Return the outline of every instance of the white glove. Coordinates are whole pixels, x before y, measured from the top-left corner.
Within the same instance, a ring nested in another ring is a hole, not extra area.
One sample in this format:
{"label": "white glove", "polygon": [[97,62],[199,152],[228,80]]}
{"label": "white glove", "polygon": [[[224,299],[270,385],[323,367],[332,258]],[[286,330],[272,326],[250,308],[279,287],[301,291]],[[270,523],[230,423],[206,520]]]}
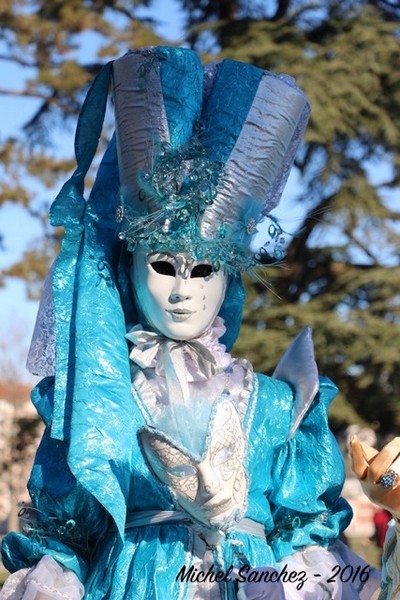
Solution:
{"label": "white glove", "polygon": [[75,573],[62,567],[51,556],[44,556],[35,567],[28,569],[22,569],[11,575],[6,581],[0,593],[0,600],[82,600],[84,593],[84,588],[75,574]]}

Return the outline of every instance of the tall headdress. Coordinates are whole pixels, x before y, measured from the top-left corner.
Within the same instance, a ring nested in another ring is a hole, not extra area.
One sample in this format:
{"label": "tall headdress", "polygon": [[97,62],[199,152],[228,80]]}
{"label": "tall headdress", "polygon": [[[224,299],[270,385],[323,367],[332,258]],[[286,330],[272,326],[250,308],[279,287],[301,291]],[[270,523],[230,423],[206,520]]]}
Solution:
{"label": "tall headdress", "polygon": [[130,52],[113,63],[113,92],[115,107],[118,157],[121,181],[121,204],[117,210],[117,219],[120,223],[120,237],[125,239],[130,250],[139,242],[151,251],[190,252],[197,260],[208,260],[216,269],[223,265],[230,273],[247,270],[258,263],[248,247],[258,224],[278,203],[309,117],[310,107],[305,96],[289,77],[268,72],[248,64],[227,60],[203,68],[196,52],[180,48],[163,47]]}

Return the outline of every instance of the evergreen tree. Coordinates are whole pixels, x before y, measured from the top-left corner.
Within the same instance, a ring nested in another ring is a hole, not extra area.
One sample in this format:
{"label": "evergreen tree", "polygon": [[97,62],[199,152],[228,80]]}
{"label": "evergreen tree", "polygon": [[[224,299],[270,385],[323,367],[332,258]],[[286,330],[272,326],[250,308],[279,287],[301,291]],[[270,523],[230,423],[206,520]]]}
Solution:
{"label": "evergreen tree", "polygon": [[[328,0],[310,3],[302,0],[285,0],[267,3],[181,0],[188,13],[189,38],[193,46],[208,53],[250,62],[264,68],[291,74],[312,102],[312,115],[305,143],[298,157],[297,166],[301,175],[297,204],[304,207],[304,219],[299,222],[299,234],[290,238],[283,266],[268,269],[269,290],[257,281],[248,281],[248,303],[241,335],[236,347],[237,353],[250,358],[257,369],[270,373],[295,334],[308,324],[312,326],[320,370],[336,382],[342,392],[332,409],[332,421],[336,429],[359,418],[372,423],[383,433],[400,426],[400,270],[399,252],[400,200],[392,194],[399,184],[400,104],[400,49],[398,35],[400,7],[395,1]],[[281,219],[282,229],[291,224],[290,207]]]}

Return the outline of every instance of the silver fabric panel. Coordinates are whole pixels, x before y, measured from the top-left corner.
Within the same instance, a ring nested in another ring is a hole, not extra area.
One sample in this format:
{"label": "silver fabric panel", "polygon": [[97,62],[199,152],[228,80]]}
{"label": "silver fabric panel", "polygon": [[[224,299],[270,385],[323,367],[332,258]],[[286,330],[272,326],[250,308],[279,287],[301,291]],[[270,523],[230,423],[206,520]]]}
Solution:
{"label": "silver fabric panel", "polygon": [[44,377],[52,376],[55,374],[56,352],[55,327],[55,316],[52,284],[54,269],[54,264],[53,264],[45,280],[31,343],[27,358],[26,366],[28,371],[34,375]]}
{"label": "silver fabric panel", "polygon": [[129,198],[136,202],[138,189],[137,182],[137,176],[140,171],[151,168],[158,154],[160,141],[169,143],[169,132],[160,79],[160,65],[158,61],[142,52],[138,53],[132,52],[115,61],[113,65],[113,94],[114,98],[118,156],[121,184],[129,190]]}
{"label": "silver fabric panel", "polygon": [[287,161],[287,154],[291,146],[291,142],[304,118],[304,113],[308,111],[308,101],[300,90],[279,77],[266,73],[261,80],[252,105],[238,139],[227,162],[217,189],[217,195],[212,205],[204,213],[201,226],[201,233],[204,238],[209,239],[214,237],[220,224],[224,223],[229,227],[242,220],[245,202],[247,207],[250,198],[259,206],[259,219],[264,211],[266,199],[271,189],[276,187],[276,179],[285,176],[285,169],[290,170],[292,160]]}

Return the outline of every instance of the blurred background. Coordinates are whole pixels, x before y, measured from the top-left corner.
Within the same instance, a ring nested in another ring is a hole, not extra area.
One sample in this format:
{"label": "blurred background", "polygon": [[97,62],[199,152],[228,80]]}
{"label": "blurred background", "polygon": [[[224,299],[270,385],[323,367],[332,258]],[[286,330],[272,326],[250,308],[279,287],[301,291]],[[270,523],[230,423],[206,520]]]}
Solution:
{"label": "blurred background", "polygon": [[[258,239],[263,241],[269,231],[269,247],[287,250],[284,259],[266,270],[267,287],[251,277],[246,280],[248,296],[243,326],[233,354],[250,358],[256,370],[270,373],[295,335],[307,324],[313,327],[319,371],[334,380],[340,391],[330,410],[331,425],[345,453],[347,435],[356,430],[379,447],[400,430],[400,87],[400,3],[394,0],[210,0],[144,0],[1,0],[0,9],[0,333],[0,522],[3,530],[17,527],[17,502],[26,501],[25,484],[41,428],[29,403],[29,389],[35,381],[23,370],[44,278],[57,251],[63,232],[48,225],[48,209],[57,192],[74,167],[73,138],[78,112],[90,84],[102,65],[133,47],[164,44],[196,48],[207,63],[227,57],[293,76],[313,104],[310,124],[281,204],[276,213],[280,229],[270,222],[261,227]],[[372,561],[379,561],[376,529],[380,515],[364,498],[349,471],[345,492],[357,511],[352,530],[348,532],[353,544]],[[112,113],[110,109],[98,153],[104,149],[112,131]],[[90,191],[95,166],[86,183]]]}

